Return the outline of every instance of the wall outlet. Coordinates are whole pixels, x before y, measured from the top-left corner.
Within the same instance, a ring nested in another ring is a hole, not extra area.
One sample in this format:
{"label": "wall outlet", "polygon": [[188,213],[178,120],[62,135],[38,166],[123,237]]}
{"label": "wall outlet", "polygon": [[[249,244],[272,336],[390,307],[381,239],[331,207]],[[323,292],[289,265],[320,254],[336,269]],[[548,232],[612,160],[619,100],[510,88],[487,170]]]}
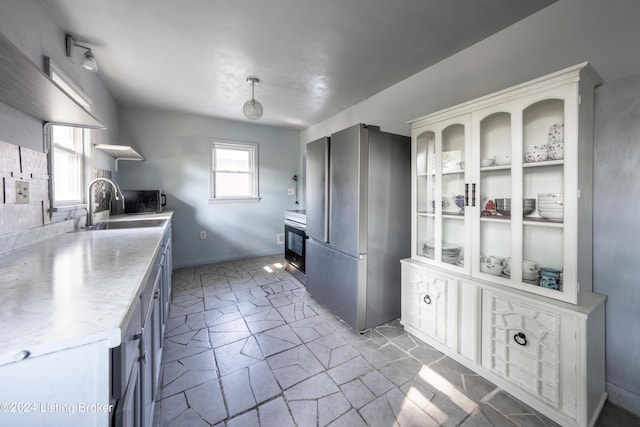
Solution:
{"label": "wall outlet", "polygon": [[16,204],[29,204],[29,181],[15,181],[16,199]]}
{"label": "wall outlet", "polygon": [[284,238],[284,234],[277,234],[277,244],[283,244],[285,243]]}
{"label": "wall outlet", "polygon": [[288,194],[289,196],[293,196],[295,193],[295,192],[294,188],[288,188]]}
{"label": "wall outlet", "polygon": [[202,240],[206,239],[206,231],[201,231],[200,234],[200,239],[202,239]]}

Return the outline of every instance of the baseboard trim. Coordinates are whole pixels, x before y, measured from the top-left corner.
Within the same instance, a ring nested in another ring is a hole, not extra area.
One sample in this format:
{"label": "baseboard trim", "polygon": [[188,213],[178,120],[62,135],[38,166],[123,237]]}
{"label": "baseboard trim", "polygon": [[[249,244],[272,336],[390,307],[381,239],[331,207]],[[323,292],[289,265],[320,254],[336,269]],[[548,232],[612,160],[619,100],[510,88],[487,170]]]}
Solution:
{"label": "baseboard trim", "polygon": [[640,395],[636,394],[633,392],[620,387],[612,383],[608,382],[606,384],[606,389],[609,395],[609,400],[613,403],[626,409],[640,416]]}

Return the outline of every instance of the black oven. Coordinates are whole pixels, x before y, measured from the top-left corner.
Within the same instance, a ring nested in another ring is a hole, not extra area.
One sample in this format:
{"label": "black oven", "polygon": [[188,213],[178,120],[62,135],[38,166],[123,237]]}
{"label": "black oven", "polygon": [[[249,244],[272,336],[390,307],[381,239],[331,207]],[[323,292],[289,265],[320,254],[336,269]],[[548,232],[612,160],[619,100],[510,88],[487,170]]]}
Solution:
{"label": "black oven", "polygon": [[284,223],[285,237],[284,241],[285,245],[285,253],[286,269],[291,273],[299,280],[305,284],[305,262],[306,240],[306,232],[305,234],[306,224],[299,219],[301,218],[290,219],[286,217]]}

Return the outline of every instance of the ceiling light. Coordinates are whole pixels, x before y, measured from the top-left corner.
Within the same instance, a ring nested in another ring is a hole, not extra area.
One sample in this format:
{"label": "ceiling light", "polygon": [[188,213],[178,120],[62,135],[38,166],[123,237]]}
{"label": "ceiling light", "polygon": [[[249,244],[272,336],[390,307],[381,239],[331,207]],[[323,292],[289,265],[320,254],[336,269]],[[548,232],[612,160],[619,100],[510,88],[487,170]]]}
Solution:
{"label": "ceiling light", "polygon": [[257,120],[261,118],[263,114],[263,108],[260,102],[256,101],[254,97],[254,86],[260,82],[259,78],[253,77],[248,77],[247,82],[251,84],[252,88],[252,98],[245,103],[243,109],[245,115],[248,119],[253,120]]}
{"label": "ceiling light", "polygon": [[71,57],[72,51],[72,47],[75,46],[85,50],[81,61],[81,65],[86,69],[93,72],[97,72],[98,68],[97,62],[94,56],[90,47],[79,44],[73,36],[66,34],[65,42],[66,52],[66,57]]}

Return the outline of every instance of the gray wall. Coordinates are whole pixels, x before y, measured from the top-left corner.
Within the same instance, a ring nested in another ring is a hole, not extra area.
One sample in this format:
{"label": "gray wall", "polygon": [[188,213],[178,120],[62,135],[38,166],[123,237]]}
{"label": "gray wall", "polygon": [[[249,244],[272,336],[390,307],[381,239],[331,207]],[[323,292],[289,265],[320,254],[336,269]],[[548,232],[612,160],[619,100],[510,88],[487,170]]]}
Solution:
{"label": "gray wall", "polygon": [[[1,0],[0,5],[0,32],[22,51],[39,69],[44,71],[44,56],[49,56],[92,100],[92,111],[107,127],[107,131],[92,131],[92,142],[97,143],[117,144],[118,132],[118,106],[99,78],[99,74],[88,72],[80,66],[70,62],[65,53],[65,23],[61,17],[54,16],[45,3],[37,0]],[[0,140],[42,151],[43,149],[42,122],[24,114],[2,103],[0,109]],[[113,158],[97,151],[94,156],[94,166],[112,170],[114,165]]]}
{"label": "gray wall", "polygon": [[[631,166],[640,154],[638,121],[639,77],[628,79],[633,76],[640,76],[640,57],[637,46],[640,39],[640,2],[633,0],[559,0],[551,6],[420,72],[356,105],[301,132],[300,141],[302,154],[306,143],[359,122],[380,125],[383,130],[409,135],[411,131],[407,121],[510,86],[586,61],[591,63],[604,80],[604,84],[596,90],[596,140],[594,236],[594,289],[608,296],[606,317],[607,327],[607,389],[612,400],[640,415],[640,326],[638,318],[639,308],[632,306],[639,303],[638,264],[634,242],[639,242],[635,213],[638,174]],[[622,211],[623,199],[631,208]],[[607,210],[609,206],[616,206],[615,213]]]}
{"label": "gray wall", "polygon": [[[194,265],[238,258],[279,253],[283,253],[283,245],[278,245],[276,235],[283,233],[283,210],[296,209],[295,197],[287,195],[287,188],[296,188],[292,176],[298,172],[299,147],[297,131],[199,116],[134,108],[122,108],[120,116],[120,142],[137,146],[145,158],[142,162],[120,161],[117,179],[123,189],[162,189],[167,196],[168,209],[174,210],[174,261],[177,266]],[[259,143],[259,181],[261,201],[257,203],[209,203],[211,138]],[[200,240],[200,231],[207,231],[207,240]]]}
{"label": "gray wall", "polygon": [[618,81],[603,86],[596,91],[594,174],[594,291],[607,295],[606,313],[607,382],[611,399],[639,412],[638,401],[640,397],[640,263],[638,246],[640,241],[640,75]]}

